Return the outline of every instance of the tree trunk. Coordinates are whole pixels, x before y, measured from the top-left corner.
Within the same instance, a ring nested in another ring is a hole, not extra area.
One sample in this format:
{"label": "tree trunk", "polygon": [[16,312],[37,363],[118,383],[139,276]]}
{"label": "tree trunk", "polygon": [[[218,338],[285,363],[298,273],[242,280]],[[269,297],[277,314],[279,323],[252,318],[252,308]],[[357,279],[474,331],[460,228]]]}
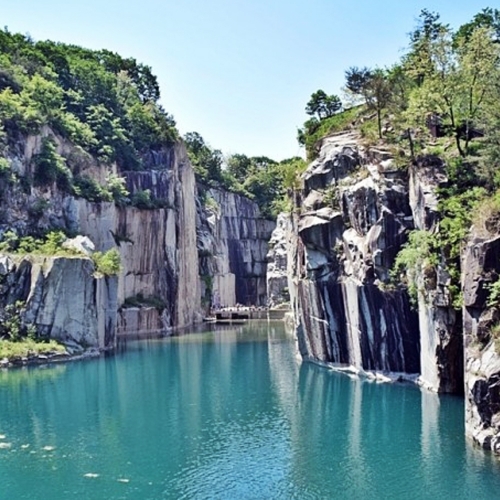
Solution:
{"label": "tree trunk", "polygon": [[379,108],[377,108],[377,122],[378,128],[379,138],[382,139],[382,133],[381,116],[381,109]]}

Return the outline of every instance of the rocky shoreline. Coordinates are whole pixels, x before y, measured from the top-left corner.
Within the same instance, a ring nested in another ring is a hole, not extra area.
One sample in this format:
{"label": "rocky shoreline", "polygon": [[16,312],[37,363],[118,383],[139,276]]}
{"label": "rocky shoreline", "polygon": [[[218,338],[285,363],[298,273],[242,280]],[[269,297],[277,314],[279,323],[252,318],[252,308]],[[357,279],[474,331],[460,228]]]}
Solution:
{"label": "rocky shoreline", "polygon": [[95,348],[90,348],[78,353],[70,353],[67,351],[64,353],[49,353],[19,357],[7,358],[0,359],[0,369],[6,369],[49,364],[63,363],[88,359],[97,358],[109,350],[102,350]]}

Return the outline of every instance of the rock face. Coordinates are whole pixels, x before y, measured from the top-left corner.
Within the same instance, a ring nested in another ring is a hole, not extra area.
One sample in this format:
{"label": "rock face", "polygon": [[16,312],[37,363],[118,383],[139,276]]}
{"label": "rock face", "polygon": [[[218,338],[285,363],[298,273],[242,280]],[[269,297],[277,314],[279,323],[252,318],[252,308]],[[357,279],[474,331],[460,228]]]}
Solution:
{"label": "rock face", "polygon": [[266,273],[268,245],[275,223],[261,217],[258,206],[250,200],[236,194],[210,188],[199,202],[197,230],[198,234],[198,248],[200,259],[200,273],[202,293],[206,306],[215,305],[233,306],[237,303],[244,305],[265,305],[267,301]]}
{"label": "rock face", "polygon": [[384,285],[396,255],[406,239],[407,230],[413,228],[413,219],[409,203],[407,178],[394,167],[389,155],[383,151],[367,151],[362,148],[358,136],[352,133],[345,133],[325,139],[318,159],[312,163],[304,175],[304,189],[296,202],[297,208],[292,221],[297,240],[290,250],[293,258],[294,276],[291,294],[295,311],[300,353],[305,358],[342,365],[348,365],[362,371],[404,372],[411,374],[420,373],[420,345],[417,314],[411,307],[405,290],[385,290]]}
{"label": "rock face", "polygon": [[464,295],[463,326],[465,349],[465,383],[466,433],[485,448],[500,454],[500,314],[497,308],[488,308],[489,285],[497,280],[500,275],[500,236],[480,236],[474,233],[463,255],[463,291]]}
{"label": "rock face", "polygon": [[[211,189],[206,195],[212,205],[199,201],[194,172],[182,143],[157,151],[150,151],[143,159],[144,171],[118,171],[117,165],[102,165],[59,137],[46,126],[39,135],[21,139],[7,159],[12,170],[27,183],[18,182],[12,189],[0,178],[0,194],[5,208],[0,215],[0,236],[8,230],[14,230],[19,236],[42,234],[49,230],[60,229],[80,235],[66,244],[88,256],[95,250],[103,252],[115,247],[120,253],[122,270],[113,286],[98,293],[115,295],[105,299],[116,305],[116,335],[130,335],[158,333],[164,334],[200,321],[203,315],[202,300],[206,309],[216,300],[221,304],[232,305],[237,303],[262,305],[266,303],[266,265],[267,243],[275,223],[262,219],[256,204],[242,196]],[[54,183],[46,186],[35,186],[27,180],[34,178],[35,160],[46,136],[50,136],[71,170],[105,186],[109,175],[114,174],[124,178],[130,198],[117,202],[97,202],[68,194]],[[44,285],[44,291],[53,286],[57,293],[66,293],[66,289],[57,288],[57,282],[48,280]],[[44,318],[40,326],[47,335],[59,336],[55,328],[49,332]],[[80,293],[75,289],[73,295],[86,294],[88,282],[82,279]],[[82,343],[93,344],[86,333],[80,335]],[[105,340],[103,346],[115,342]],[[80,281],[75,278],[74,288]]]}
{"label": "rock face", "polygon": [[365,149],[356,133],[344,133],[324,139],[320,154],[304,174],[304,187],[296,202],[297,211],[293,219],[296,243],[291,249],[295,278],[292,293],[301,354],[304,358],[351,366],[358,370],[419,374],[420,383],[437,392],[463,393],[463,362],[461,314],[454,309],[449,291],[450,279],[444,261],[433,267],[416,269],[417,311],[411,306],[406,290],[391,283],[390,272],[396,256],[406,242],[409,230],[421,230],[431,234],[437,232],[439,220],[437,190],[447,182],[444,165],[438,157],[428,156],[421,158],[405,173],[395,167],[390,154],[384,150]]}
{"label": "rock face", "polygon": [[[194,174],[184,147],[181,143],[163,151],[151,152],[145,159],[146,171],[117,172],[116,166],[99,165],[90,157],[79,157],[77,150],[46,127],[39,136],[27,137],[16,146],[15,153],[8,160],[12,169],[20,176],[33,177],[34,164],[33,159],[40,150],[43,137],[51,135],[57,146],[57,152],[74,168],[104,185],[109,171],[124,176],[131,200],[147,193],[152,203],[144,205],[116,204],[112,202],[93,202],[67,194],[55,185],[19,187],[1,190],[5,209],[0,220],[0,233],[13,229],[20,235],[41,233],[46,230],[61,229],[87,237],[72,242],[73,247],[85,242],[86,247],[94,245],[96,251],[105,251],[115,247],[119,250],[123,270],[118,277],[114,301],[118,308],[117,325],[118,334],[149,332],[155,331],[166,333],[173,329],[189,325],[201,318],[198,259],[196,231],[196,188]],[[92,248],[79,248],[88,254]]]}
{"label": "rock face", "polygon": [[114,347],[116,339],[115,333],[117,308],[116,299],[117,277],[103,277],[99,278],[94,276],[94,265],[91,259],[83,257],[25,257],[15,262],[7,256],[1,256],[0,261],[1,290],[0,295],[3,307],[21,300],[25,305],[22,315],[23,323],[35,325],[40,336],[59,340],[68,343],[74,343],[84,346],[105,349]]}
{"label": "rock face", "polygon": [[288,278],[291,274],[289,271],[289,264],[288,253],[291,237],[291,219],[289,215],[283,213],[278,215],[276,227],[271,236],[269,243],[269,251],[267,257],[268,262],[267,267],[267,293],[269,306],[273,307],[289,302],[290,298]]}
{"label": "rock face", "polygon": [[[443,262],[439,262],[436,270],[417,269],[418,308],[421,354],[421,382],[427,387],[438,392],[444,392],[460,394],[463,392],[463,346],[461,314],[453,308],[449,291],[450,277]],[[427,156],[410,167],[409,184],[409,200],[416,229],[436,233],[439,220],[437,190],[447,182],[444,165],[438,157]]]}
{"label": "rock face", "polygon": [[[201,314],[198,269],[198,255],[196,247],[196,215],[194,174],[183,147],[179,145],[164,159],[163,170],[125,173],[127,188],[132,195],[149,190],[153,199],[161,201],[162,208],[119,207],[112,203],[92,203],[82,199],[73,199],[69,205],[69,211],[75,219],[80,232],[89,236],[99,250],[105,250],[118,246],[124,271],[119,275],[118,292],[118,303],[121,307],[118,318],[118,333],[123,335],[128,333],[167,332],[174,328],[185,327],[199,320]],[[128,307],[129,303],[136,303],[143,300],[147,313],[140,307]],[[154,299],[158,304],[157,308],[148,307],[148,302]]]}

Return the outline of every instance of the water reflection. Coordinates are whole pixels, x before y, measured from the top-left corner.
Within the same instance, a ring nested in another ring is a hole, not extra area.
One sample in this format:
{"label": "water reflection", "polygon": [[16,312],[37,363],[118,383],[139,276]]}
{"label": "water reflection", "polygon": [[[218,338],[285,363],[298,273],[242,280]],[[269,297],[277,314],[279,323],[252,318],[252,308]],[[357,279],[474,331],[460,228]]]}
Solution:
{"label": "water reflection", "polygon": [[312,364],[300,364],[296,358],[295,345],[279,323],[254,324],[164,339],[128,343],[116,357],[56,367],[46,372],[36,371],[0,373],[0,433],[13,447],[0,450],[0,482],[5,498],[142,498],[146,499],[239,498],[451,498],[493,498],[500,487],[499,464],[480,451],[464,445],[462,399],[440,397],[405,385],[383,385],[352,379]]}

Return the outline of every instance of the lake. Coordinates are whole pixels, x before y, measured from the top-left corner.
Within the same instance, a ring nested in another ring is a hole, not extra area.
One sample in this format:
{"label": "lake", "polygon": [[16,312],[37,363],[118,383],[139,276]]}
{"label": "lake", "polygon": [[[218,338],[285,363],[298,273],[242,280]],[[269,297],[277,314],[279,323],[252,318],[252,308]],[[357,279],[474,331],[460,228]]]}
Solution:
{"label": "lake", "polygon": [[0,371],[0,499],[211,499],[494,499],[500,495],[500,461],[472,445],[464,436],[463,399],[432,394],[411,385],[376,383],[357,379],[297,360],[294,339],[285,333],[282,322],[252,322],[245,325],[163,339],[128,342],[114,356],[54,366]]}

